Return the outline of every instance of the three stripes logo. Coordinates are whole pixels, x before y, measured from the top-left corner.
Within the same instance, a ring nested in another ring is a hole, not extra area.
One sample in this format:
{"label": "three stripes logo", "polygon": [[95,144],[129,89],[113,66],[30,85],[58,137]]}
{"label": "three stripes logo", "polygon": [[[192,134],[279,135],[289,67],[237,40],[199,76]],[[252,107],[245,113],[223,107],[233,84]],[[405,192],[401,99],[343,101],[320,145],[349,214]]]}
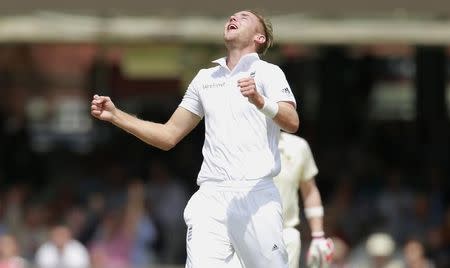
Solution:
{"label": "three stripes logo", "polygon": [[192,238],[192,226],[189,226],[187,232],[187,241],[190,241]]}
{"label": "three stripes logo", "polygon": [[272,248],[272,251],[274,251],[278,249],[278,247],[275,243]]}

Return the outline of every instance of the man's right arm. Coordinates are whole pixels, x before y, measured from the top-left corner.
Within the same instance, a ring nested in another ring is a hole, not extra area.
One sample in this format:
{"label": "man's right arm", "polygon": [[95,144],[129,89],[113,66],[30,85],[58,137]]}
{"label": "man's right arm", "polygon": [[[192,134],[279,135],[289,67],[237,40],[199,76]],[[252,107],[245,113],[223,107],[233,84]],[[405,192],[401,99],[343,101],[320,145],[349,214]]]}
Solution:
{"label": "man's right arm", "polygon": [[194,128],[196,127],[201,120],[201,118],[184,108],[178,107],[167,122],[163,124],[146,121],[138,118],[116,108],[110,98],[106,96],[101,96],[95,95],[91,104],[91,114],[95,117],[101,120],[110,122],[120,128],[135,136],[148,144],[163,150],[169,150],[172,148]]}

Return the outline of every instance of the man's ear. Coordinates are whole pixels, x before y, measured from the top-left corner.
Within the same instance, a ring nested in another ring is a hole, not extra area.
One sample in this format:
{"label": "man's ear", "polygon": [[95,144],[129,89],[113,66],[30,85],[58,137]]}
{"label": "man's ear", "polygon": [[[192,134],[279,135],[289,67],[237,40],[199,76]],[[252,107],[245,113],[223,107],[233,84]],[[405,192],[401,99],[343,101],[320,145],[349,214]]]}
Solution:
{"label": "man's ear", "polygon": [[259,44],[264,44],[266,41],[266,37],[264,35],[260,34],[259,34],[255,37],[255,41]]}

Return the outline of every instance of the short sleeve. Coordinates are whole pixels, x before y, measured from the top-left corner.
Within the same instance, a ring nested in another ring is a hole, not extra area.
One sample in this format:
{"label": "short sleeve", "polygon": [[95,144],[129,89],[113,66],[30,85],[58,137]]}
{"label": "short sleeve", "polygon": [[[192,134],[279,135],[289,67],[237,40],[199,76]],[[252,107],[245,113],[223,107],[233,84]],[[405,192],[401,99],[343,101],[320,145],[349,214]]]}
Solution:
{"label": "short sleeve", "polygon": [[196,82],[198,75],[197,76],[190,84],[187,89],[179,106],[184,108],[202,118],[204,117],[204,111],[200,96],[198,91],[198,87]]}
{"label": "short sleeve", "polygon": [[303,159],[304,161],[302,165],[302,173],[301,180],[304,181],[314,178],[318,173],[318,170],[309,145],[305,140],[304,142],[303,155]]}
{"label": "short sleeve", "polygon": [[265,68],[262,83],[263,81],[263,90],[265,95],[270,99],[276,102],[284,101],[296,103],[296,101],[288,82],[284,73],[278,66],[274,65],[270,65],[269,67]]}

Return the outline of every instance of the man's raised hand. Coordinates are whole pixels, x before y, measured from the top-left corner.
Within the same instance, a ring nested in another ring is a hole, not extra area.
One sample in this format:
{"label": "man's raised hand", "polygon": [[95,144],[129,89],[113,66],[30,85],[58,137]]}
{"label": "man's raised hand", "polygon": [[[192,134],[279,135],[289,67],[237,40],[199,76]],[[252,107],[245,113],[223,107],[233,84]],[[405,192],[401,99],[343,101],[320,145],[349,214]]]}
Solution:
{"label": "man's raised hand", "polygon": [[255,105],[258,109],[262,108],[264,104],[264,100],[262,96],[257,90],[255,81],[253,77],[246,77],[248,78],[243,78],[239,80],[238,81],[238,85],[243,96],[248,98],[249,102]]}
{"label": "man's raised hand", "polygon": [[91,104],[91,113],[95,118],[106,121],[112,121],[115,113],[116,112],[116,108],[114,104],[109,97],[105,96],[94,95]]}

